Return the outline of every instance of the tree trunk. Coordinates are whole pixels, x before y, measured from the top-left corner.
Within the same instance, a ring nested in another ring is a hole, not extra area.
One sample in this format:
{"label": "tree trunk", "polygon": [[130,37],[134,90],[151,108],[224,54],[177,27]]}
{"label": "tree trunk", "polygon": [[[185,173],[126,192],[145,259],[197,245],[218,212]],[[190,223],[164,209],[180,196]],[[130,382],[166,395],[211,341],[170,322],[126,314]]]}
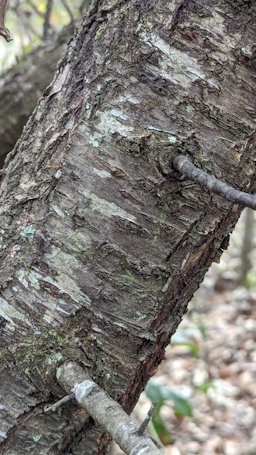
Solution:
{"label": "tree trunk", "polygon": [[1,114],[0,131],[0,168],[2,168],[5,157],[13,148],[21,133],[23,128],[26,123],[43,91],[52,80],[57,63],[64,51],[68,40],[72,35],[74,26],[70,25],[63,29],[59,35],[53,37],[52,41],[41,45],[25,56],[15,65],[0,76],[0,110]]}
{"label": "tree trunk", "polygon": [[213,260],[217,260],[227,245],[229,233],[238,219],[241,208],[181,177],[171,166],[172,159],[179,153],[186,155],[201,168],[239,189],[251,192],[255,189],[255,66],[254,48],[256,27],[256,8],[254,2],[207,0],[184,1],[154,0],[101,1],[97,0],[71,42],[52,83],[39,102],[16,147],[9,156],[1,186],[1,356],[0,388],[1,406],[1,454],[11,455],[42,454],[105,454],[109,438],[94,426],[84,411],[69,403],[58,413],[43,413],[43,407],[65,394],[55,381],[56,366],[71,359],[87,369],[91,377],[130,413],[140,393],[164,356],[164,350],[186,311],[188,302]]}

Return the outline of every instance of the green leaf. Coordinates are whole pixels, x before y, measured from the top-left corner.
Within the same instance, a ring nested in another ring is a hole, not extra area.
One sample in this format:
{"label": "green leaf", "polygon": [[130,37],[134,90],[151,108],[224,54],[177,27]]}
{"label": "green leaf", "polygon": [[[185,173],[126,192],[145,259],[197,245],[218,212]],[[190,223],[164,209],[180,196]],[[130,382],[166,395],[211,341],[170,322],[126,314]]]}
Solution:
{"label": "green leaf", "polygon": [[174,404],[174,411],[176,416],[181,417],[187,416],[192,418],[193,414],[192,407],[188,399],[182,395],[182,393],[174,389],[170,389],[162,386],[152,379],[148,384],[146,388],[145,392],[147,396],[151,401],[158,402],[157,410],[159,414],[160,409],[166,400],[172,400]]}
{"label": "green leaf", "polygon": [[165,400],[164,391],[162,386],[161,386],[156,382],[152,380],[150,380],[147,385],[145,392],[148,398],[153,402],[157,402],[159,406],[160,402],[161,403],[163,404]]}
{"label": "green leaf", "polygon": [[172,389],[170,392],[171,392],[172,398],[170,396],[170,399],[172,399],[174,403],[174,411],[176,416],[179,417],[183,417],[187,416],[188,417],[192,417],[193,415],[193,410],[191,405],[188,399],[185,397],[179,392]]}
{"label": "green leaf", "polygon": [[166,445],[171,443],[173,438],[171,433],[167,427],[164,421],[160,415],[159,412],[158,414],[153,416],[152,419],[152,423],[154,428],[156,432],[158,437],[163,444]]}

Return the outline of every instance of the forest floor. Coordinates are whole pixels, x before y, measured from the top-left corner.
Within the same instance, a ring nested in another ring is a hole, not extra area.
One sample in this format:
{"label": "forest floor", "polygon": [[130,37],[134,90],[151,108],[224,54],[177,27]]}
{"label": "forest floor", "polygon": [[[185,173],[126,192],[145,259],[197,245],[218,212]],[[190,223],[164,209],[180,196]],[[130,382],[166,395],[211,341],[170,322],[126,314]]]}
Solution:
{"label": "forest floor", "polygon": [[[256,373],[256,252],[254,247],[252,257],[253,267],[247,281],[247,287],[239,285],[239,272],[241,265],[241,248],[244,225],[244,215],[231,236],[229,249],[223,254],[220,264],[214,264],[208,272],[202,284],[190,303],[188,312],[166,351],[166,359],[160,366],[156,375],[151,381],[160,392],[167,389],[182,395],[185,403],[191,403],[193,417],[175,415],[174,401],[165,400],[160,412],[161,417],[166,428],[158,428],[158,435],[164,442],[163,455],[256,455],[256,389],[255,385]],[[138,422],[142,422],[147,413],[151,403],[143,392],[132,416]],[[112,453],[118,455],[124,453],[115,447]]]}

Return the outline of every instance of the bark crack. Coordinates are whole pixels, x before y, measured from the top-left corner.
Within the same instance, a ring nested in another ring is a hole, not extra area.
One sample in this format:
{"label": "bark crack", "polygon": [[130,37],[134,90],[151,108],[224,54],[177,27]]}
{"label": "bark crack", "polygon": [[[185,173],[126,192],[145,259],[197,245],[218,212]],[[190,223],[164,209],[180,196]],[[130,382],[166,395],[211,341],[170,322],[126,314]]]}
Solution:
{"label": "bark crack", "polygon": [[171,28],[171,32],[174,32],[177,27],[181,21],[184,10],[189,6],[189,4],[194,3],[194,0],[182,0],[180,4],[178,5],[173,14],[171,25],[170,30]]}

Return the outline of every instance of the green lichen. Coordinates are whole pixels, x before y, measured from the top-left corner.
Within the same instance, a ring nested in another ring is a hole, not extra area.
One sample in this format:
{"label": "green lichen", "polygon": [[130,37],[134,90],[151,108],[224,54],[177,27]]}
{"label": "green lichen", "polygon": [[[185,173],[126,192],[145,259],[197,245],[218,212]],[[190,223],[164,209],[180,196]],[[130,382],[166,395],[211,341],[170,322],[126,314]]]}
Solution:
{"label": "green lichen", "polygon": [[188,104],[186,107],[186,112],[191,115],[194,113],[195,109],[191,104]]}
{"label": "green lichen", "polygon": [[26,258],[22,257],[24,256],[19,256],[16,261],[17,264],[21,266],[25,269],[29,269],[30,268],[30,264],[31,263],[27,262]]}
{"label": "green lichen", "polygon": [[62,373],[62,368],[58,367],[56,370],[56,378],[59,379]]}
{"label": "green lichen", "polygon": [[97,31],[95,35],[96,40],[100,37],[106,28],[106,23],[101,23],[103,24],[100,24]]}
{"label": "green lichen", "polygon": [[205,166],[209,161],[208,157],[205,154],[201,153],[197,153],[195,157],[195,158],[197,162],[202,168],[205,167]]}
{"label": "green lichen", "polygon": [[153,24],[148,21],[149,20],[143,19],[142,22],[142,27],[144,31],[148,31],[152,30]]}
{"label": "green lichen", "polygon": [[170,265],[167,263],[161,263],[159,266],[160,269],[165,271],[169,271],[170,269]]}
{"label": "green lichen", "polygon": [[50,339],[54,340],[55,344],[59,345],[57,346],[62,346],[67,341],[68,337],[68,335],[60,331],[54,329],[50,329],[46,334],[46,339]]}
{"label": "green lichen", "polygon": [[119,283],[120,283],[125,286],[130,286],[132,285],[133,292],[135,292],[135,294],[139,294],[147,292],[154,291],[159,288],[159,283],[155,288],[155,283],[153,279],[146,279],[140,276],[133,274],[130,270],[126,270],[123,274],[119,275],[118,279]]}
{"label": "green lichen", "polygon": [[246,47],[242,47],[240,50],[243,55],[249,58],[251,58],[253,54],[253,47],[251,46],[244,46]]}
{"label": "green lichen", "polygon": [[[69,248],[70,251],[75,254],[80,254],[79,259],[85,259],[88,261],[93,259],[94,253],[93,245],[85,243],[85,237],[78,231],[72,235],[65,238],[65,244],[68,244]],[[57,255],[61,256],[61,249],[54,254],[50,256],[51,260],[57,256]]]}
{"label": "green lichen", "polygon": [[90,143],[94,148],[98,148],[101,142],[103,136],[99,133],[95,133],[91,136]]}
{"label": "green lichen", "polygon": [[146,315],[141,313],[142,312],[136,311],[135,313],[137,321],[139,322],[142,321],[148,317]]}
{"label": "green lichen", "polygon": [[119,10],[119,14],[122,15],[123,15],[127,14],[127,13],[129,10],[128,6],[124,6]]}
{"label": "green lichen", "polygon": [[47,362],[49,365],[56,364],[56,362],[60,362],[63,358],[63,355],[59,352],[57,352],[51,355],[47,358]]}
{"label": "green lichen", "polygon": [[67,130],[71,130],[73,128],[74,124],[74,120],[72,119],[71,119],[66,123],[65,127]]}
{"label": "green lichen", "polygon": [[35,443],[39,441],[42,437],[42,434],[37,434],[39,435],[32,435],[32,439]]}
{"label": "green lichen", "polygon": [[98,148],[99,147],[99,143],[98,139],[94,139],[96,138],[92,139],[90,143],[94,146],[92,147]]}
{"label": "green lichen", "polygon": [[94,253],[93,252],[93,248],[89,245],[84,247],[82,252],[84,253],[85,257],[88,261],[91,261],[93,258]]}
{"label": "green lichen", "polygon": [[91,245],[87,245],[80,243],[79,243],[78,239],[73,238],[70,245],[72,250],[76,253],[80,253],[79,259],[86,259],[86,261],[90,261],[93,259],[94,253],[93,247]]}
{"label": "green lichen", "polygon": [[33,241],[33,238],[36,231],[36,227],[35,229],[32,225],[26,225],[28,226],[24,226],[20,227],[20,232],[19,234],[22,239],[29,242]]}
{"label": "green lichen", "polygon": [[51,329],[43,333],[25,339],[19,349],[15,350],[16,361],[20,368],[29,376],[37,374],[36,375],[41,377],[43,370],[47,372],[50,368],[55,371],[55,369],[60,362],[62,362],[65,357],[65,352],[67,352],[69,348],[69,338],[67,334],[63,332],[53,329]]}
{"label": "green lichen", "polygon": [[168,139],[171,144],[175,144],[177,141],[177,137],[173,135],[169,135],[171,136],[168,136]]}
{"label": "green lichen", "polygon": [[153,232],[154,236],[159,236],[161,233],[161,229],[165,224],[166,220],[166,216],[165,214],[161,214],[159,218],[159,219],[154,220],[154,225],[155,223],[156,227]]}

